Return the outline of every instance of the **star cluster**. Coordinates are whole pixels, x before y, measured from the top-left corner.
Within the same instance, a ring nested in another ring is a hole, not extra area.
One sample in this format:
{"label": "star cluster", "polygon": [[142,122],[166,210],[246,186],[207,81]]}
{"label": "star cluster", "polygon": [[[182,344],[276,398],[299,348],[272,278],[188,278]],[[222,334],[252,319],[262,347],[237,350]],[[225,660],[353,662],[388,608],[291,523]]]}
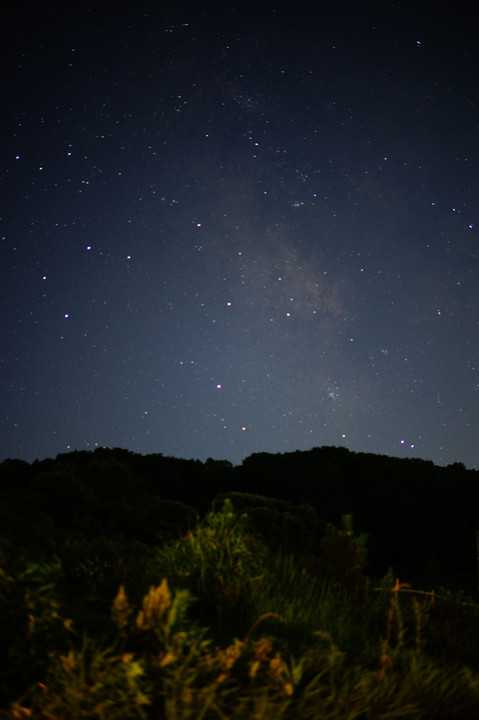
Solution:
{"label": "star cluster", "polygon": [[33,11],[24,20],[24,33],[9,37],[1,151],[2,243],[1,456],[28,459],[103,445],[203,459],[210,456],[238,462],[254,451],[281,452],[323,445],[344,445],[354,450],[423,457],[442,464],[458,461],[479,468],[476,434],[479,412],[479,219],[478,52],[467,14],[444,17],[428,6],[422,12],[367,2],[362,10],[331,1],[308,8],[237,10],[222,6],[130,9],[111,18],[108,11],[77,9],[73,15],[42,18]]}

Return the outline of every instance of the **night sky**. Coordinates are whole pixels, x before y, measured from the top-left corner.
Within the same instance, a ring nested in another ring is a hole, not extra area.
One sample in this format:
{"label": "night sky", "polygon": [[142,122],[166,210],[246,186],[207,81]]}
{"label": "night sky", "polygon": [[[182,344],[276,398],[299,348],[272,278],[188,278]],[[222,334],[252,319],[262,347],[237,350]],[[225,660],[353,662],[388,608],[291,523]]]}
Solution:
{"label": "night sky", "polygon": [[0,458],[34,459],[103,446],[203,460],[209,457],[239,462],[253,452],[285,452],[325,445],[479,468],[479,47],[474,31],[474,2],[465,13],[457,3],[419,3],[329,2],[277,4],[149,3],[139,2],[124,10],[84,5],[46,10],[40,3],[18,7],[3,21],[0,169],[1,259]]}

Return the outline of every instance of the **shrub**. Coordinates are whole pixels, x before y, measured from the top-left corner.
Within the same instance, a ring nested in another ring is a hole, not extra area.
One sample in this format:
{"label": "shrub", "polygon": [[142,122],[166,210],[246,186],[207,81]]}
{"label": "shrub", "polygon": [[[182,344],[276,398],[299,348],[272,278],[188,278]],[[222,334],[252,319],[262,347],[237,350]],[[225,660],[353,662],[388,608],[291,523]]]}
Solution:
{"label": "shrub", "polygon": [[59,602],[55,586],[61,574],[61,566],[57,563],[40,565],[26,564],[15,573],[0,567],[0,698],[7,699],[23,692],[35,678],[41,674],[48,661],[48,653],[54,648],[66,647],[68,634],[71,626],[71,622],[61,616]]}
{"label": "shrub", "polygon": [[210,512],[198,526],[188,532],[182,540],[167,545],[159,551],[160,564],[165,575],[181,586],[186,587],[194,594],[221,604],[233,606],[250,598],[256,585],[261,582],[266,562],[267,552],[263,544],[255,537],[248,533],[248,519],[246,515],[236,515],[230,501],[226,500],[220,512]]}

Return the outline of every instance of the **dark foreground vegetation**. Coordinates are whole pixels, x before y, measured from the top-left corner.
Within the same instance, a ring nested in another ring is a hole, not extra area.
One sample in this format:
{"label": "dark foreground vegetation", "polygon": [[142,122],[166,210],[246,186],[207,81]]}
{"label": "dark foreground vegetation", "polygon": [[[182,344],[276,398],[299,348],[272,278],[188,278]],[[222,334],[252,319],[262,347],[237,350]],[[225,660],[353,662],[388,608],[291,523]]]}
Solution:
{"label": "dark foreground vegetation", "polygon": [[478,718],[479,714],[479,597],[477,593],[476,541],[479,474],[458,464],[441,469],[428,462],[353,453],[337,447],[278,455],[254,454],[238,468],[225,461],[189,461],[101,448],[93,452],[76,452],[32,464],[10,459],[0,465],[0,718],[131,720],[301,719]]}

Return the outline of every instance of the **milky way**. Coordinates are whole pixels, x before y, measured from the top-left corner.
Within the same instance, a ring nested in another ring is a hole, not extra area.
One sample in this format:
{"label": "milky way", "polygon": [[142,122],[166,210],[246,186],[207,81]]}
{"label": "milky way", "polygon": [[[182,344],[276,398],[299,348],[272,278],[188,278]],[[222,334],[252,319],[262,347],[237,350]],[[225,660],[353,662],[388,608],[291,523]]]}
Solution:
{"label": "milky way", "polygon": [[146,4],[111,17],[99,9],[79,9],[50,18],[34,10],[7,26],[1,156],[2,242],[1,456],[33,459],[105,445],[190,458],[224,458],[236,463],[254,451],[282,452],[324,445],[479,467],[477,432],[479,409],[479,77],[479,53],[468,15],[441,16],[432,6],[419,11],[372,3],[357,11],[342,3],[318,3],[316,9],[242,11],[219,6],[200,10],[183,5],[169,11]]}

